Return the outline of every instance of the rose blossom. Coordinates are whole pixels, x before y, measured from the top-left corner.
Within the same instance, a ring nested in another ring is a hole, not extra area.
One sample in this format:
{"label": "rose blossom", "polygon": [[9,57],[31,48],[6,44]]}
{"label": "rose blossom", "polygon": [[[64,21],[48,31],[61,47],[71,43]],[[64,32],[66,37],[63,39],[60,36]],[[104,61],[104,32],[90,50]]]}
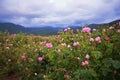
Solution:
{"label": "rose blossom", "polygon": [[90,55],[88,54],[86,54],[85,58],[88,59],[90,59]]}
{"label": "rose blossom", "polygon": [[66,46],[69,48],[72,46],[70,45]]}
{"label": "rose blossom", "polygon": [[102,32],[106,32],[106,29],[103,29]]}
{"label": "rose blossom", "polygon": [[73,46],[79,46],[79,42],[75,42],[74,41]]}
{"label": "rose blossom", "polygon": [[120,33],[120,29],[118,29],[117,32]]}
{"label": "rose blossom", "polygon": [[86,65],[85,62],[82,62],[82,66],[85,66]]}
{"label": "rose blossom", "polygon": [[38,57],[38,61],[40,62],[44,59],[42,57]]}
{"label": "rose blossom", "polygon": [[53,44],[52,46],[52,43],[46,43],[46,47],[48,48],[52,48]]}
{"label": "rose blossom", "polygon": [[90,63],[87,61],[83,62],[87,65]]}
{"label": "rose blossom", "polygon": [[81,30],[86,33],[90,33],[91,29],[88,27],[86,27]]}
{"label": "rose blossom", "polygon": [[114,29],[114,26],[110,26],[109,28],[110,30]]}
{"label": "rose blossom", "polygon": [[101,41],[101,38],[100,37],[96,37],[95,40],[96,41]]}
{"label": "rose blossom", "polygon": [[8,59],[8,62],[11,62],[11,59]]}
{"label": "rose blossom", "polygon": [[104,39],[107,41],[111,40],[110,39],[110,37],[105,37]]}
{"label": "rose blossom", "polygon": [[64,32],[68,31],[66,30],[68,29],[64,29]]}
{"label": "rose blossom", "polygon": [[82,66],[86,66],[90,63],[88,61],[84,61],[83,63],[82,61]]}
{"label": "rose blossom", "polygon": [[63,46],[64,46],[68,45],[65,43],[60,44]]}
{"label": "rose blossom", "polygon": [[90,42],[94,42],[94,38],[90,38]]}
{"label": "rose blossom", "polygon": [[26,60],[26,56],[24,55],[22,56],[21,57],[22,60]]}
{"label": "rose blossom", "polygon": [[96,31],[96,29],[93,29],[93,31]]}

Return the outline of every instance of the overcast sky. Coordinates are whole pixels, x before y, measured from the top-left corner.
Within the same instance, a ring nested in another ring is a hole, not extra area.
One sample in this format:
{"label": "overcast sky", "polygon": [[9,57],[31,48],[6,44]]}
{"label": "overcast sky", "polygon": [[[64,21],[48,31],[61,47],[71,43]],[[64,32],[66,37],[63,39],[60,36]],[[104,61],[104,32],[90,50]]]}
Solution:
{"label": "overcast sky", "polygon": [[118,19],[120,19],[120,0],[0,0],[0,22],[10,22],[22,25],[27,27],[40,26],[61,26],[76,25],[80,25],[92,23],[100,23],[109,22]]}

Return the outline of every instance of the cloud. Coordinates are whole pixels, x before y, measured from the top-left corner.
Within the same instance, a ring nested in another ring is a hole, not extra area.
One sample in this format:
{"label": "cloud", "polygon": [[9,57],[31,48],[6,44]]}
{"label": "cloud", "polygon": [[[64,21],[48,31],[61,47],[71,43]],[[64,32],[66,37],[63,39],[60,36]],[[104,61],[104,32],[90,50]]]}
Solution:
{"label": "cloud", "polygon": [[4,21],[11,22],[23,25],[28,27],[33,26],[60,26],[75,25],[75,24],[79,25],[89,23],[98,23],[107,22],[120,18],[120,9],[119,11],[120,4],[120,0],[1,0],[0,3],[0,21]]}

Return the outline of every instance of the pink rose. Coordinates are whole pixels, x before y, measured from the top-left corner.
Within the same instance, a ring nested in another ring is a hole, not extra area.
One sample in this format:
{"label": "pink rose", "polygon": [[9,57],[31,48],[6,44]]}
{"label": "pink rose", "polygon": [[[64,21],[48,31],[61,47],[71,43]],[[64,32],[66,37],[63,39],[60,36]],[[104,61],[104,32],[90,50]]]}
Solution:
{"label": "pink rose", "polygon": [[90,42],[94,42],[94,38],[90,38]]}
{"label": "pink rose", "polygon": [[97,41],[101,41],[101,38],[100,37],[96,37],[95,40],[95,41],[99,42]]}
{"label": "pink rose", "polygon": [[101,40],[97,42],[99,43],[97,44],[101,44]]}
{"label": "pink rose", "polygon": [[46,47],[48,48],[52,48],[53,47],[52,43],[46,43]]}
{"label": "pink rose", "polygon": [[110,30],[114,29],[114,26],[110,26],[109,28]]}
{"label": "pink rose", "polygon": [[11,62],[13,60],[9,59],[8,58],[8,62]]}
{"label": "pink rose", "polygon": [[38,57],[38,61],[40,62],[44,59],[42,57]]}
{"label": "pink rose", "polygon": [[96,29],[93,29],[93,31],[96,31]]}
{"label": "pink rose", "polygon": [[87,61],[83,62],[87,65],[90,63]]}
{"label": "pink rose", "polygon": [[73,46],[79,46],[79,42],[75,42],[74,41]]}
{"label": "pink rose", "polygon": [[66,47],[70,48],[72,46],[69,45]]}
{"label": "pink rose", "polygon": [[104,39],[107,41],[111,40],[110,39],[110,37],[105,37]]}
{"label": "pink rose", "polygon": [[90,64],[89,63],[88,61],[84,61],[83,63],[82,61],[82,66],[86,66]]}
{"label": "pink rose", "polygon": [[86,65],[85,62],[82,62],[82,66],[85,66]]}
{"label": "pink rose", "polygon": [[86,33],[90,33],[91,29],[88,27],[86,27],[81,30]]}
{"label": "pink rose", "polygon": [[120,29],[118,29],[117,32],[120,33]]}
{"label": "pink rose", "polygon": [[86,59],[90,59],[90,55],[88,53],[85,57]]}
{"label": "pink rose", "polygon": [[60,44],[63,46],[64,46],[68,45],[65,43]]}
{"label": "pink rose", "polygon": [[22,60],[26,60],[26,56],[24,55],[22,56],[21,57]]}
{"label": "pink rose", "polygon": [[103,29],[102,32],[106,32],[106,29]]}
{"label": "pink rose", "polygon": [[64,33],[65,32],[69,29],[64,29]]}

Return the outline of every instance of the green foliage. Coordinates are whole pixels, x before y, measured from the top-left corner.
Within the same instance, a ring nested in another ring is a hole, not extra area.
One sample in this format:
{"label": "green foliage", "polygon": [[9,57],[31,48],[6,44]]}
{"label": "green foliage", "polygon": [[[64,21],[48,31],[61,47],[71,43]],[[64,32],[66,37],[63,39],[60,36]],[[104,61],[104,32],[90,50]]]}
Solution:
{"label": "green foliage", "polygon": [[[38,36],[31,36],[20,33],[15,35],[11,35],[3,33],[0,33],[0,57],[1,55],[0,62],[0,77],[1,79],[8,76],[12,76],[13,74],[17,75],[19,80],[109,80],[119,80],[120,78],[120,32],[117,30],[120,30],[120,26],[117,24],[115,24],[114,29],[108,29],[111,27],[101,27],[100,29],[96,29],[96,31],[90,32],[83,32],[83,30],[79,30],[75,35],[72,29],[68,28],[67,31],[63,31],[59,32],[59,35],[55,36],[44,37]],[[93,40],[95,41],[90,41],[91,38],[95,39]],[[105,31],[102,30],[105,29]],[[97,38],[99,37],[100,39]]]}

